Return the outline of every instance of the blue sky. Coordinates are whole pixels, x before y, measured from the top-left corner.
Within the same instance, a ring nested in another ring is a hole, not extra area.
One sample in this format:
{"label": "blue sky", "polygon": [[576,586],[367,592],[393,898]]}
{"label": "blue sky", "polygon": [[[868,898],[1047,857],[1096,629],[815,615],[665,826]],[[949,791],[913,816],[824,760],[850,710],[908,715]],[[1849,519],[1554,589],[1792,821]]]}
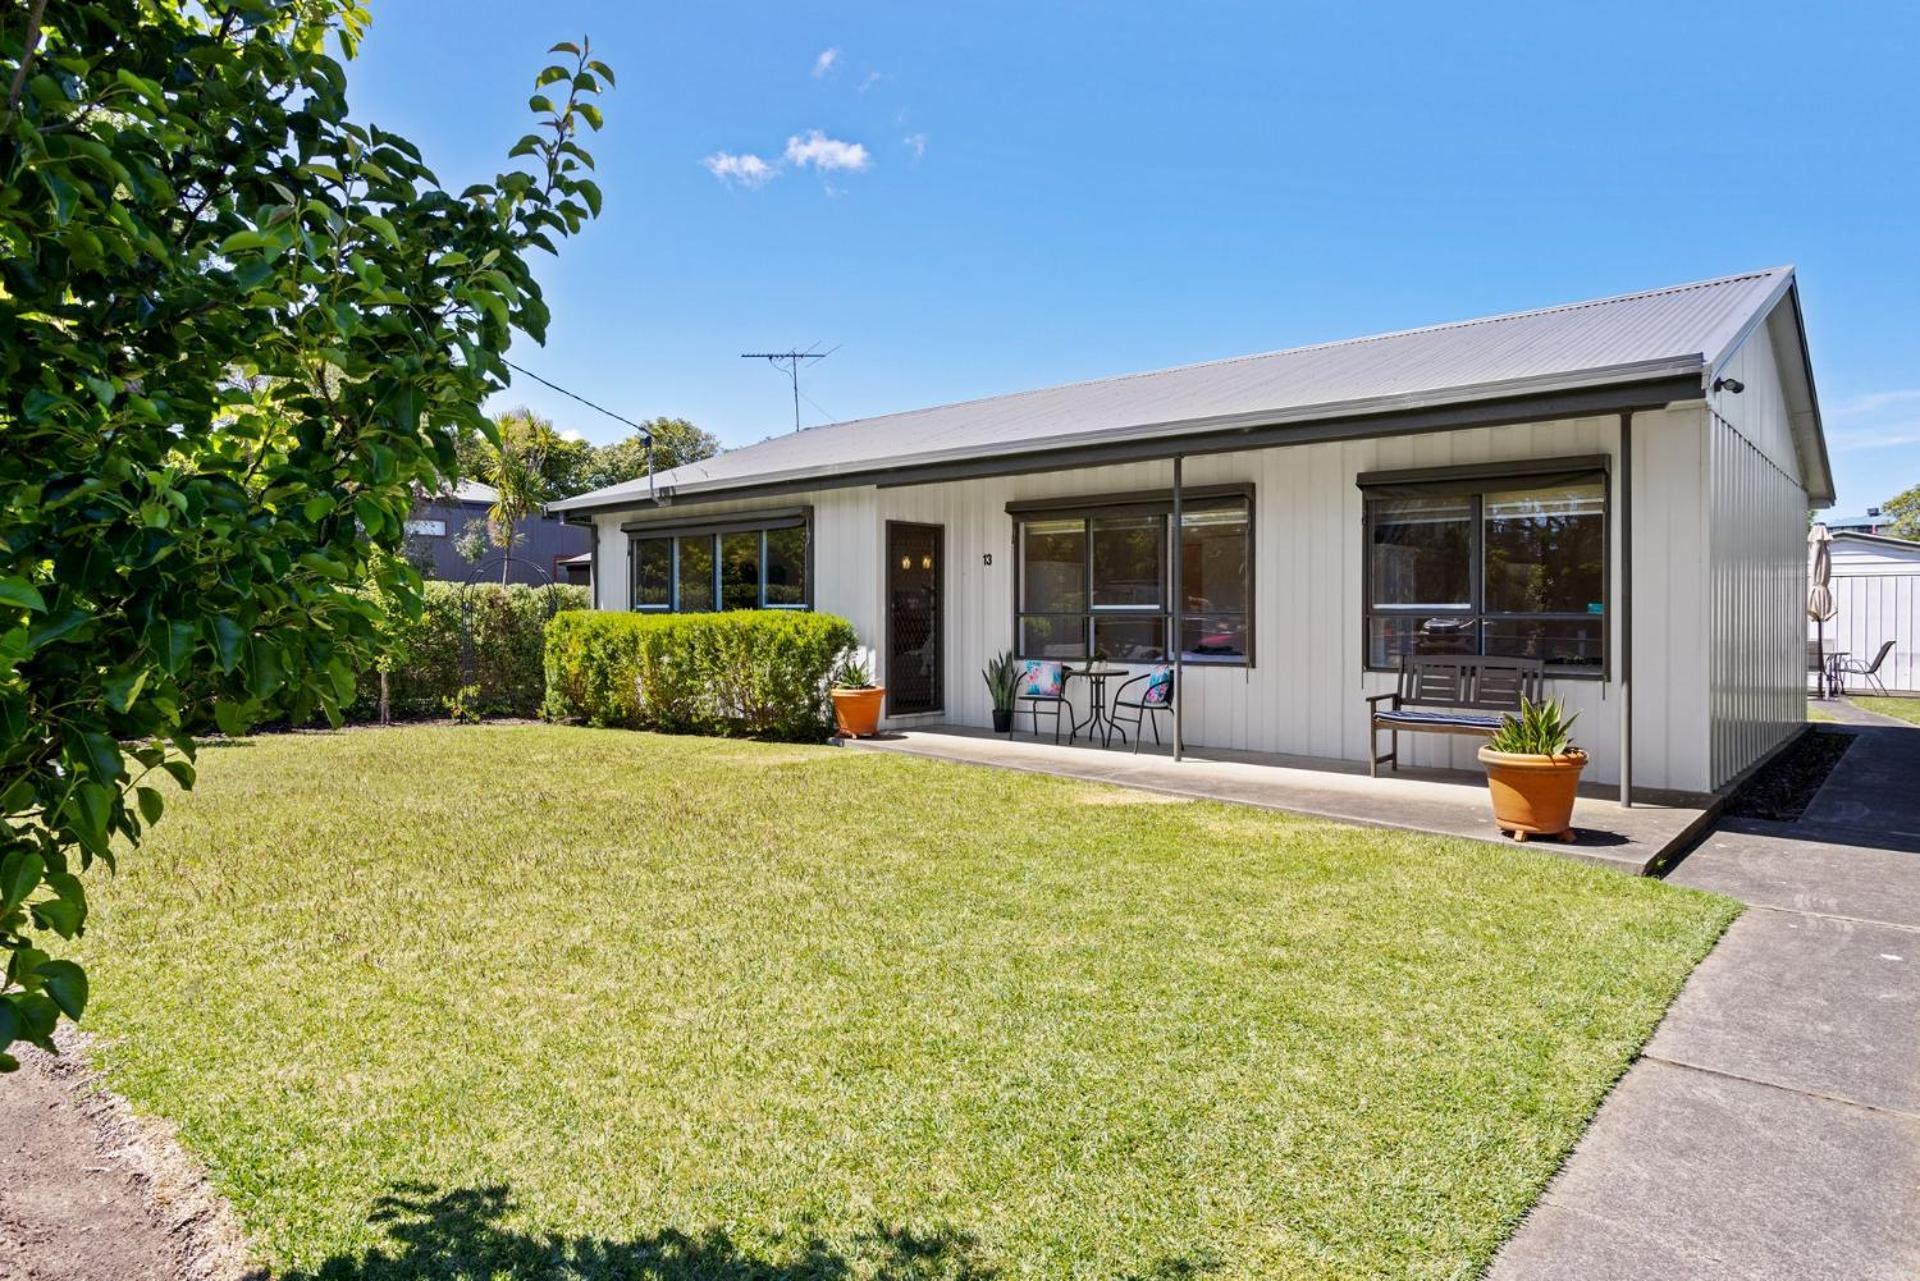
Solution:
{"label": "blue sky", "polygon": [[[516,361],[630,417],[685,415],[736,446],[791,428],[785,377],[737,353],[816,343],[838,350],[802,376],[807,424],[1596,296],[1792,262],[1798,265],[1842,511],[1853,512],[1920,481],[1920,234],[1919,5],[1543,5],[643,4],[605,0],[374,0],[374,26],[350,77],[356,114],[413,138],[449,185],[490,177],[526,124],[525,101],[549,43],[586,33],[620,78],[593,149],[606,197],[604,217],[539,268],[555,316],[547,348],[516,347]],[[624,430],[531,383],[510,394],[597,441]]]}

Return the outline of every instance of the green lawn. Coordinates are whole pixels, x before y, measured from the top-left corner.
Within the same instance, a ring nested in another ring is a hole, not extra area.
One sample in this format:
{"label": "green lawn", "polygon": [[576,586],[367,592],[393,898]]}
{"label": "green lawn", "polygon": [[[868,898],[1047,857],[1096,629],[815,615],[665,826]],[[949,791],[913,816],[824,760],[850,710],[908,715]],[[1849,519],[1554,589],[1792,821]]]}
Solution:
{"label": "green lawn", "polygon": [[869,753],[521,725],[265,737],[203,751],[200,786],[97,893],[89,948],[101,1062],[139,1110],[169,1119],[231,1198],[263,1257],[293,1276],[762,1278],[1470,1276],[1493,1255],[1694,966],[1738,910],[1731,902],[1509,846],[1374,831],[1065,781]]}
{"label": "green lawn", "polygon": [[1866,710],[1905,721],[1909,723],[1920,725],[1920,698],[1881,697],[1849,694],[1848,701]]}

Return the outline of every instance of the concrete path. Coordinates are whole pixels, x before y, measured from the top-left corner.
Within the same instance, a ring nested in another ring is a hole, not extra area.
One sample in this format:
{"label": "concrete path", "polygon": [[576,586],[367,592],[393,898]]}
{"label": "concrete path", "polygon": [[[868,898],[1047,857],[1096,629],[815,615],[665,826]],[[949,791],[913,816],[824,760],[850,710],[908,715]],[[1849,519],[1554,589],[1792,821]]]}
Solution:
{"label": "concrete path", "polygon": [[[842,743],[851,747],[926,756],[953,762],[1050,774],[1194,797],[1222,800],[1366,825],[1423,831],[1503,843],[1509,840],[1492,823],[1484,774],[1410,768],[1371,779],[1363,762],[1196,748],[1177,765],[1168,750],[1149,747],[1139,752],[998,735],[967,727],[935,726]],[[1638,875],[1650,873],[1693,842],[1718,810],[1707,798],[1647,795],[1631,809],[1621,808],[1606,787],[1583,787],[1574,812],[1576,843],[1540,840],[1534,848]]]}
{"label": "concrete path", "polygon": [[1728,820],[1673,872],[1670,881],[1729,894],[1752,905],[1690,980],[1641,1058],[1609,1097],[1568,1163],[1493,1266],[1493,1278],[1920,1278],[1920,729],[1865,727],[1798,823]]}

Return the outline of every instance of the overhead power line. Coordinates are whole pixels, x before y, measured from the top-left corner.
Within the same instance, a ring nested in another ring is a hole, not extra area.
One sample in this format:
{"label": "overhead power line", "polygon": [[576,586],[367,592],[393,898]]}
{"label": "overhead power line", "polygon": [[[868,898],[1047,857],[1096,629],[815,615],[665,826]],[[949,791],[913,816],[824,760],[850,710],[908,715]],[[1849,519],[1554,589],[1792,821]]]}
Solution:
{"label": "overhead power line", "polygon": [[557,392],[633,429],[645,437],[650,447],[653,440],[652,432],[644,426],[611,411],[562,386],[555,383],[502,357],[502,361],[510,368]]}
{"label": "overhead power line", "polygon": [[593,402],[580,395],[518,365],[502,356],[502,360],[508,367],[565,396],[633,429],[643,437],[645,444],[646,477],[649,497],[654,497],[654,437],[649,429]]}

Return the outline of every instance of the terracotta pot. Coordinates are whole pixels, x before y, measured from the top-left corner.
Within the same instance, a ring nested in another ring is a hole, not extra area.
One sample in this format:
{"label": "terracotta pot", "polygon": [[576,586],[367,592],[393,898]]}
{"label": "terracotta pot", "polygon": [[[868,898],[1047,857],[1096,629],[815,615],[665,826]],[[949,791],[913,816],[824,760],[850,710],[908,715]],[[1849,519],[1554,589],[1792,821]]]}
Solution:
{"label": "terracotta pot", "polygon": [[830,691],[840,736],[854,738],[876,735],[884,704],[885,688],[880,686],[858,688],[833,687]]}
{"label": "terracotta pot", "polygon": [[1566,841],[1575,840],[1571,820],[1579,778],[1588,757],[1578,748],[1558,756],[1504,753],[1482,746],[1477,757],[1486,768],[1496,824],[1522,842],[1533,835],[1552,835]]}

